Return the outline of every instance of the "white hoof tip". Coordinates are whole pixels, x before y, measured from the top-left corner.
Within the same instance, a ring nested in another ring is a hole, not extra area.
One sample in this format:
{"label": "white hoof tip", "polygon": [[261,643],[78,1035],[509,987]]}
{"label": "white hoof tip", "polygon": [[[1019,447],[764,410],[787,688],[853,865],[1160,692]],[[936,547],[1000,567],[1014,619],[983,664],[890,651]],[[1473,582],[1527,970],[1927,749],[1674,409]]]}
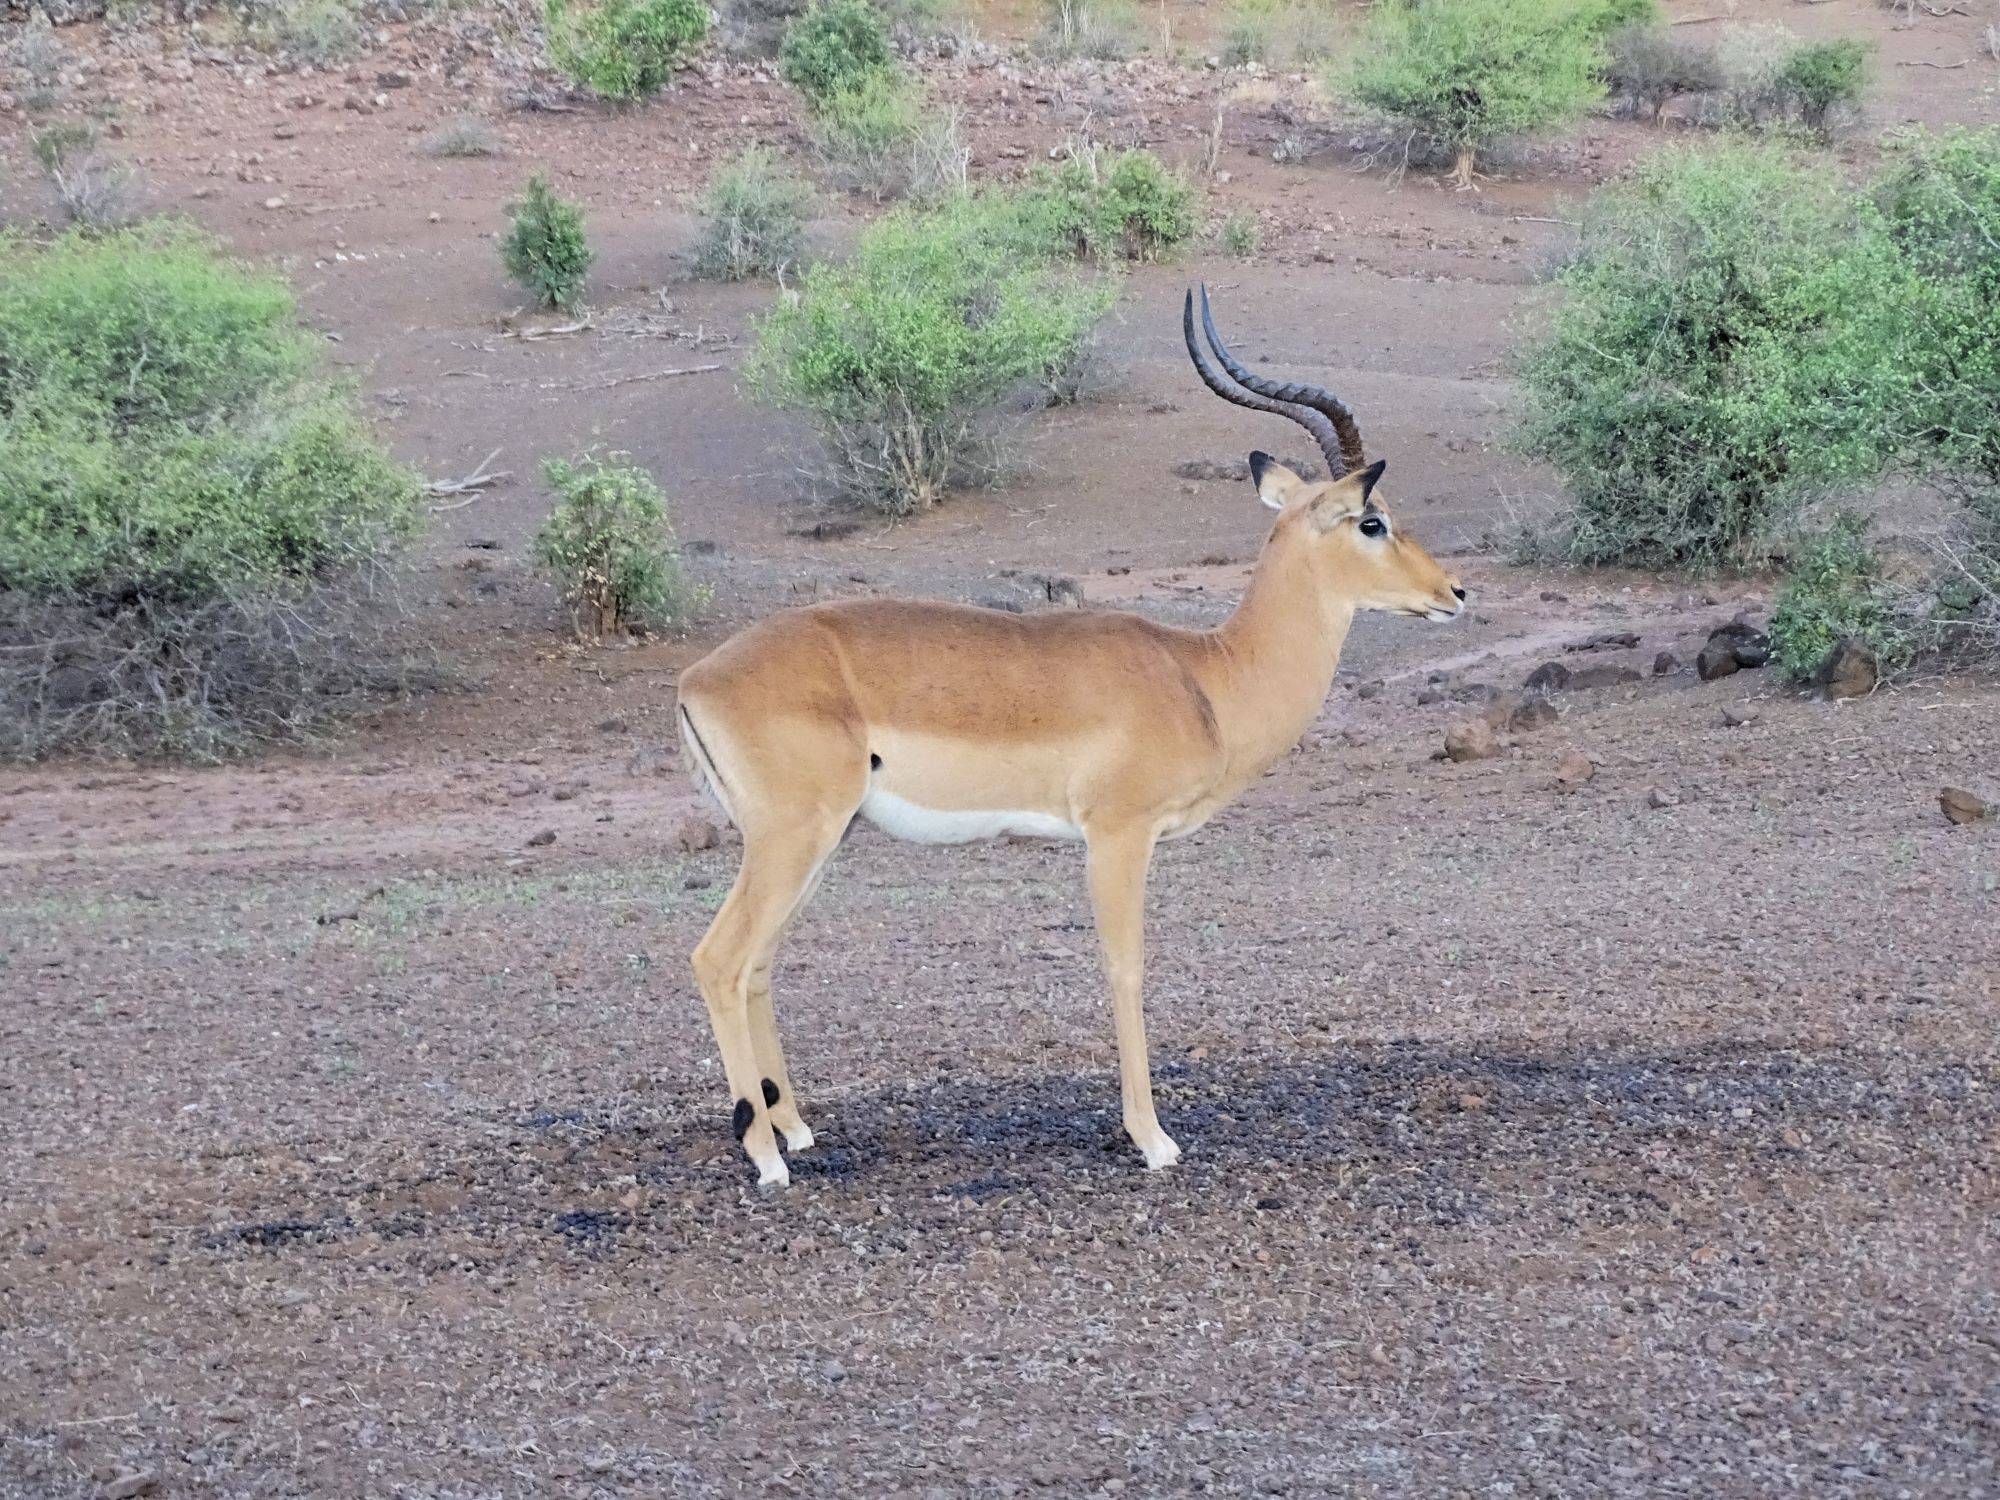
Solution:
{"label": "white hoof tip", "polygon": [[794,1152],[803,1151],[811,1148],[815,1142],[814,1134],[809,1127],[801,1125],[793,1129],[784,1130],[786,1150]]}
{"label": "white hoof tip", "polygon": [[789,1186],[789,1171],[781,1161],[772,1166],[762,1167],[758,1182],[759,1188],[781,1188]]}
{"label": "white hoof tip", "polygon": [[1150,1146],[1142,1146],[1142,1150],[1148,1170],[1159,1171],[1179,1163],[1182,1154],[1180,1148],[1169,1140]]}

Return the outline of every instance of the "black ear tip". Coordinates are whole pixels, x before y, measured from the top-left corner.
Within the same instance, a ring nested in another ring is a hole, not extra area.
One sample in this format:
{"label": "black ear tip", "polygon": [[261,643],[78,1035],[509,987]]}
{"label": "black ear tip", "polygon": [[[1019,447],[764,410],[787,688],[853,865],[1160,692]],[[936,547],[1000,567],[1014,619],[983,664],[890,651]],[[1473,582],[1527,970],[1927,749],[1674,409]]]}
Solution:
{"label": "black ear tip", "polygon": [[1265,473],[1276,464],[1276,460],[1268,453],[1258,450],[1249,454],[1248,459],[1250,474],[1253,483],[1261,487]]}
{"label": "black ear tip", "polygon": [[1387,466],[1386,460],[1377,460],[1363,471],[1363,477],[1368,484],[1372,485],[1377,482],[1385,471]]}

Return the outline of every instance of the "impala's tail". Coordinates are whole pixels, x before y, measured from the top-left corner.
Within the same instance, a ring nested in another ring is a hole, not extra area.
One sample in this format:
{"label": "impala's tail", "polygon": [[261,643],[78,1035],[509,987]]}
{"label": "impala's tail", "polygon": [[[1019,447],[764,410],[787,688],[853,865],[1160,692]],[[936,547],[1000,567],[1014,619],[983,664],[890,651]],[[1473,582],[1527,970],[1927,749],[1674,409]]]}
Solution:
{"label": "impala's tail", "polygon": [[684,755],[691,779],[698,790],[721,811],[732,824],[740,827],[728,799],[725,782],[708,751],[684,703],[678,706],[678,719]]}

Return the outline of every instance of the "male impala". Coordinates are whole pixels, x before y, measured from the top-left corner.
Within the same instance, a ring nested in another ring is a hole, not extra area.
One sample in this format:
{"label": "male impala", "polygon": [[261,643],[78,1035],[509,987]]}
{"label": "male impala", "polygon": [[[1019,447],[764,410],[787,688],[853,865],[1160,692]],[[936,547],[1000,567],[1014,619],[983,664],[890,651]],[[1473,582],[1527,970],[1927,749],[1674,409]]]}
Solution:
{"label": "male impala", "polygon": [[1399,534],[1374,494],[1384,463],[1367,465],[1353,414],[1326,390],[1269,382],[1240,367],[1217,336],[1202,290],[1203,329],[1228,378],[1210,366],[1195,338],[1193,293],[1184,307],[1185,342],[1203,383],[1229,402],[1298,421],[1318,440],[1332,479],[1310,484],[1260,451],[1249,458],[1259,498],[1278,514],[1238,608],[1218,630],[1189,632],[1120,611],[1069,611],[1025,616],[952,604],[884,599],[834,602],[780,613],[744,630],[683,673],[678,717],[691,769],[743,834],[744,858],[734,885],[692,958],[735,1100],[734,1129],[767,1185],[789,1181],[773,1129],[793,1151],[812,1145],[784,1063],[769,983],[775,949],[857,814],[897,837],[940,844],[1010,833],[1085,841],[1090,891],[1112,992],[1126,1129],[1151,1169],[1171,1165],[1181,1153],[1155,1117],[1141,1007],[1144,887],[1155,842],[1196,830],[1295,744],[1322,708],[1354,612],[1374,608],[1445,621],[1459,614],[1466,593],[1419,544]]}

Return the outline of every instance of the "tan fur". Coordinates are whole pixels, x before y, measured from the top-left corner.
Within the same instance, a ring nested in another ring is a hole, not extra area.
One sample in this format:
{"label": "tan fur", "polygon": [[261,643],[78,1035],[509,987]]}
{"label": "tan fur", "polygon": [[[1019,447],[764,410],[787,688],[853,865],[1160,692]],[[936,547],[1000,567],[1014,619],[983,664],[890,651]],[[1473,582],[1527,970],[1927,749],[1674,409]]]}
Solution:
{"label": "tan fur", "polygon": [[[745,857],[734,886],[693,958],[734,1096],[754,1110],[743,1143],[767,1183],[788,1180],[773,1128],[795,1149],[810,1143],[783,1060],[768,987],[773,952],[842,834],[873,791],[937,812],[1014,811],[1073,825],[1087,843],[1091,893],[1114,999],[1126,1129],[1155,1168],[1179,1157],[1154,1115],[1140,1002],[1143,890],[1154,842],[1196,829],[1296,743],[1324,703],[1355,610],[1386,609],[1436,617],[1459,610],[1455,581],[1419,545],[1397,533],[1372,541],[1358,530],[1364,514],[1378,514],[1361,475],[1315,485],[1267,464],[1259,493],[1280,510],[1238,610],[1216,631],[1177,630],[1122,611],[1067,611],[1025,616],[949,604],[896,600],[844,601],[781,613],[746,629],[686,670],[679,684],[684,736],[700,746],[690,757],[743,832]],[[777,1087],[777,1103],[765,1107],[765,1080]]]}

